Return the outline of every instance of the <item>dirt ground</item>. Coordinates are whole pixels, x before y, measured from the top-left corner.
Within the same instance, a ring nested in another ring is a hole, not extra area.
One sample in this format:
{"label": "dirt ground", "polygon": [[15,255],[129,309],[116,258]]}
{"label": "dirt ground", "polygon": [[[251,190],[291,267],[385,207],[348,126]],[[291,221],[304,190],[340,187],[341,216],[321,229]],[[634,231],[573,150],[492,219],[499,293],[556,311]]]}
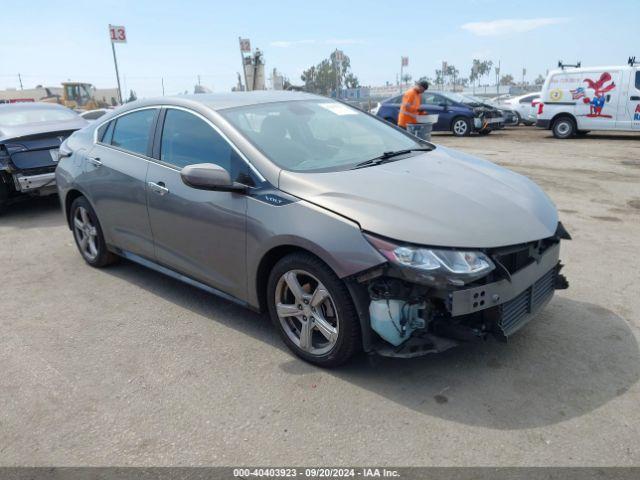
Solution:
{"label": "dirt ground", "polygon": [[574,239],[564,243],[561,254],[571,289],[559,292],[543,313],[505,345],[492,340],[421,359],[370,361],[363,357],[339,370],[323,371],[290,356],[265,318],[127,261],[102,271],[89,268],[80,258],[55,199],[23,202],[0,217],[0,269],[2,281],[0,318],[0,465],[391,465],[495,465],[499,466],[568,465],[640,465],[640,352],[638,346],[640,319],[640,136],[589,134],[586,138],[558,141],[545,131],[520,126],[483,137],[458,138],[436,133],[435,142],[475,154],[529,176],[542,186],[559,208],[561,219]]}

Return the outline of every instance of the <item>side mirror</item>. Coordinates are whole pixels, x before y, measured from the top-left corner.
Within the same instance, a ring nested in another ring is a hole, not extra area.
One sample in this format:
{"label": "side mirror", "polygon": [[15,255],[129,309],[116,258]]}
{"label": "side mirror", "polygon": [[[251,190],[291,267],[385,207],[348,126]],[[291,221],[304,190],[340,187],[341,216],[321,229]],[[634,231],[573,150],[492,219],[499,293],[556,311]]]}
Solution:
{"label": "side mirror", "polygon": [[187,185],[197,189],[219,191],[245,192],[247,188],[246,186],[232,181],[229,172],[225,169],[217,165],[209,163],[203,163],[201,164],[195,164],[184,167],[181,171],[181,177],[183,182]]}

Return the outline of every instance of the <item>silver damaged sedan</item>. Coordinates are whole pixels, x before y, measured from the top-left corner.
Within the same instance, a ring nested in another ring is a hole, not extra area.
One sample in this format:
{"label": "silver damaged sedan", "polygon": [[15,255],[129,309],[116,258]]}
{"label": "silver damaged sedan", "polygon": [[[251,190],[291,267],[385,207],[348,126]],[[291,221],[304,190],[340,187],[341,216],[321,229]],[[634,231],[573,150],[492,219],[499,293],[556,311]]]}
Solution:
{"label": "silver damaged sedan", "polygon": [[323,97],[293,92],[250,92],[153,99],[128,104],[69,137],[61,147],[56,179],[63,211],[83,259],[91,266],[104,267],[122,257],[258,311],[267,311],[287,346],[301,358],[325,368],[340,365],[360,351],[398,357],[412,357],[441,351],[492,334],[503,339],[515,333],[551,299],[555,290],[569,286],[560,272],[559,240],[569,238],[550,199],[529,179],[494,164],[423,141],[362,111]]}

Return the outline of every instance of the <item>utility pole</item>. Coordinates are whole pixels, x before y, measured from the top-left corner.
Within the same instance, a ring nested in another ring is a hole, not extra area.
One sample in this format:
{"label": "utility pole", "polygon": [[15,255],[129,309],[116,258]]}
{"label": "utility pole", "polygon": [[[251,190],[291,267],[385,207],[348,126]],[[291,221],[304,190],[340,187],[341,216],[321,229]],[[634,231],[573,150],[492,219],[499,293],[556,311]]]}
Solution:
{"label": "utility pole", "polygon": [[500,60],[498,61],[498,65],[499,66],[495,67],[496,81],[496,94],[499,95],[499,88],[500,84],[499,80],[500,70]]}
{"label": "utility pole", "polygon": [[201,79],[199,73],[197,76],[197,83],[199,87],[201,84]]}
{"label": "utility pole", "polygon": [[18,73],[18,77],[20,85],[20,89],[23,90],[23,85],[21,77],[21,75],[22,74]]}
{"label": "utility pole", "polygon": [[162,76],[161,78],[162,94],[162,96],[166,96],[165,95],[164,80]]}

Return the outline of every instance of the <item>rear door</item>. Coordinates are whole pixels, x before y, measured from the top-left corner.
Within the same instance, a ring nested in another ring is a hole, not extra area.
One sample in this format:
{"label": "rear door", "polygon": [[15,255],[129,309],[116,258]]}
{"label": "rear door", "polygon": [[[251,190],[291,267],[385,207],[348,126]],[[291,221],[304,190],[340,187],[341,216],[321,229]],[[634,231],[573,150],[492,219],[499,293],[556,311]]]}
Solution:
{"label": "rear door", "polygon": [[247,197],[240,193],[201,190],[188,186],[181,179],[180,170],[187,165],[202,163],[213,163],[221,166],[229,171],[233,180],[248,184],[248,166],[234,148],[209,120],[190,110],[167,107],[163,112],[154,154],[156,161],[151,162],[147,176],[149,217],[154,238],[157,262],[173,270],[239,298],[246,298],[246,217]]}
{"label": "rear door", "polygon": [[630,69],[625,73],[629,76],[627,84],[628,89],[623,97],[621,96],[619,109],[618,129],[625,130],[640,130],[640,70],[636,69]]}
{"label": "rear door", "polygon": [[160,109],[151,107],[137,110],[122,115],[99,128],[97,142],[88,154],[82,183],[86,190],[100,221],[107,243],[152,260],[154,256],[153,240],[146,207],[146,177],[152,145],[152,132]]}

